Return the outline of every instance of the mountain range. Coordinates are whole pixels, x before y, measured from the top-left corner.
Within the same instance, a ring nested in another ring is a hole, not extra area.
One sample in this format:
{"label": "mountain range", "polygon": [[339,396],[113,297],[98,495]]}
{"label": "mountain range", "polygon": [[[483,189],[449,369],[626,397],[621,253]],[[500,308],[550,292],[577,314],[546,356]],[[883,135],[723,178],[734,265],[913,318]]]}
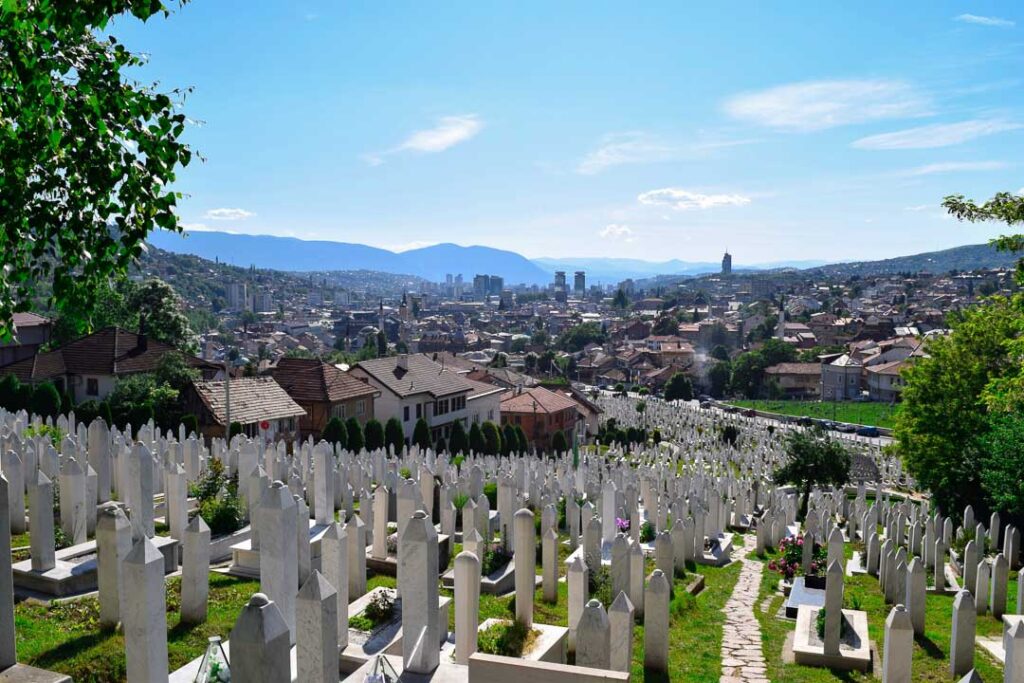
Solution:
{"label": "mountain range", "polygon": [[[565,271],[571,284],[573,270],[586,271],[588,284],[611,284],[627,278],[668,280],[720,272],[720,262],[683,261],[678,259],[656,262],[622,258],[540,258],[531,260],[515,252],[481,246],[464,246],[446,243],[400,252],[354,243],[302,240],[298,238],[205,231],[194,231],[181,234],[155,230],[149,237],[151,245],[171,252],[191,254],[233,265],[297,272],[339,270],[365,270],[421,277],[434,282],[444,281],[447,274],[462,274],[465,281],[471,283],[475,274],[501,275],[508,284],[544,285],[551,282],[554,271]],[[996,251],[990,245],[968,245],[950,249],[882,260],[832,264],[823,261],[799,260],[734,266],[735,273],[786,268],[806,270],[825,275],[839,276],[855,274],[961,270],[1012,265],[1016,257]]]}

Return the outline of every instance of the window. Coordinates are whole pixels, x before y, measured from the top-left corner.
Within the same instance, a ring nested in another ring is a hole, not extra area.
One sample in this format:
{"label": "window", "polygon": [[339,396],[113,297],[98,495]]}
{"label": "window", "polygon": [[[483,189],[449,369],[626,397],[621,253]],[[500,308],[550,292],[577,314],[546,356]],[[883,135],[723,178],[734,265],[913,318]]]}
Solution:
{"label": "window", "polygon": [[419,419],[422,417],[422,404],[417,404],[416,407],[416,418]]}
{"label": "window", "polygon": [[86,393],[90,396],[99,396],[98,378],[87,378]]}
{"label": "window", "polygon": [[333,406],[331,411],[332,417],[336,417],[340,419],[345,419],[347,411],[346,408],[348,407],[344,404],[338,404]]}
{"label": "window", "polygon": [[356,402],[356,415],[362,416],[365,411],[365,406],[364,401],[360,400],[360,401]]}
{"label": "window", "polygon": [[410,418],[410,413],[409,406],[404,406],[403,411],[403,421],[408,422]]}

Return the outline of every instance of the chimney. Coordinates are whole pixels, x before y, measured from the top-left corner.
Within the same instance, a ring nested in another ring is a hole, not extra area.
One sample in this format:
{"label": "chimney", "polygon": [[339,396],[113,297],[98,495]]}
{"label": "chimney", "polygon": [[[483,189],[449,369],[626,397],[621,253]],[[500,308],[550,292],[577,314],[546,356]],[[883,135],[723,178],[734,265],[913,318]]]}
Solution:
{"label": "chimney", "polygon": [[408,370],[408,354],[399,354],[397,357],[397,367],[404,371]]}

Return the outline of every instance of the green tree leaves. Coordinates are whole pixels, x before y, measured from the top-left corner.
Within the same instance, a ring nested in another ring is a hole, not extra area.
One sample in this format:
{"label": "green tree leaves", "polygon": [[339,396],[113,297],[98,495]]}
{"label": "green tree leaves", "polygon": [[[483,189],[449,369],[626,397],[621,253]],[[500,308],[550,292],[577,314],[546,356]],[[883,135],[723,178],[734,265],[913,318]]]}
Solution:
{"label": "green tree leaves", "polygon": [[133,54],[113,38],[99,35],[112,17],[129,12],[143,21],[168,11],[159,0],[80,0],[72,3],[49,0],[13,0],[0,5],[0,126],[0,154],[5,168],[0,181],[0,202],[4,215],[0,235],[4,269],[0,271],[0,338],[10,338],[12,313],[29,309],[44,283],[50,282],[49,303],[59,311],[91,311],[97,298],[92,294],[111,276],[122,275],[143,250],[146,237],[153,228],[180,230],[175,208],[179,193],[169,190],[178,169],[190,163],[192,152],[181,140],[187,120],[172,97],[126,79],[125,71],[144,65],[143,56]]}

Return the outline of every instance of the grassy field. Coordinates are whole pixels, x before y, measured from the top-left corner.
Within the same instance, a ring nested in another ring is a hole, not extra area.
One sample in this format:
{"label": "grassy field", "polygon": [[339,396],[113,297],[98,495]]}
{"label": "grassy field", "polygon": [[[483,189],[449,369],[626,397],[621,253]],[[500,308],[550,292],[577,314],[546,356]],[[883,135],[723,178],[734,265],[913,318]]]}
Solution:
{"label": "grassy field", "polygon": [[730,400],[729,403],[737,406],[786,415],[800,416],[888,428],[894,427],[896,408],[884,403],[862,402],[830,402],[785,400],[779,401],[757,400]]}
{"label": "grassy field", "polygon": [[[101,631],[99,627],[99,603],[95,595],[61,603],[44,604],[33,600],[22,601],[15,608],[18,660],[25,663],[69,675],[77,683],[114,683],[125,680],[125,647],[123,634],[115,631]],[[211,573],[208,620],[200,625],[180,624],[180,576],[167,579],[167,613],[169,664],[172,671],[204,653],[210,636],[217,635],[227,638],[241,609],[253,593],[259,590],[259,581],[241,579],[218,573]]]}
{"label": "grassy field", "polygon": [[[18,603],[15,611],[19,661],[70,675],[77,683],[105,683],[125,680],[125,649],[123,633],[99,630],[99,607],[97,598],[92,596],[48,605],[31,599]],[[638,623],[634,629],[633,680],[653,682],[682,681],[692,682],[717,681],[721,674],[722,609],[732,591],[740,570],[740,563],[734,563],[726,568],[700,567],[699,572],[705,576],[705,589],[695,598],[685,594],[683,589],[693,576],[675,579],[675,596],[670,607],[670,674],[645,671],[643,665],[643,625]],[[179,624],[180,602],[180,577],[174,577],[167,580],[168,640],[170,669],[174,670],[202,654],[211,635],[228,637],[241,608],[259,587],[258,581],[240,579],[211,572],[209,619],[203,625],[187,626]],[[539,587],[535,597],[535,620],[540,623],[567,626],[567,584],[562,580],[559,584],[557,603],[545,603]],[[507,618],[513,617],[512,596],[480,595],[480,622],[490,617]],[[394,577],[375,575],[368,575],[368,589],[396,586]],[[560,544],[559,573],[564,577],[567,547]],[[453,608],[449,613],[450,629],[455,629]],[[653,571],[653,559],[648,559],[645,572]],[[699,569],[692,564],[687,568],[691,573]],[[451,595],[450,591],[441,588],[442,594]]]}
{"label": "grassy field", "polygon": [[[781,654],[786,637],[794,628],[794,622],[782,619],[777,616],[784,601],[782,594],[776,592],[780,574],[764,569],[756,614],[762,628],[763,651],[767,660],[769,680],[797,683],[820,683],[840,681],[874,681],[873,675],[854,672],[834,672],[830,670],[783,663]],[[914,681],[950,681],[949,653],[953,596],[928,595],[926,601],[926,623],[924,636],[915,638],[912,677]],[[859,600],[861,610],[867,611],[870,640],[881,653],[884,643],[884,624],[892,606],[885,603],[876,578],[865,575],[845,579],[845,601],[847,605]],[[975,668],[985,681],[1002,681],[1002,667],[979,647],[975,649]],[[1001,623],[989,614],[977,619],[977,635],[995,635],[1001,632]],[[855,546],[847,543],[846,552],[848,559]],[[1014,581],[1012,589],[1017,589]]]}

